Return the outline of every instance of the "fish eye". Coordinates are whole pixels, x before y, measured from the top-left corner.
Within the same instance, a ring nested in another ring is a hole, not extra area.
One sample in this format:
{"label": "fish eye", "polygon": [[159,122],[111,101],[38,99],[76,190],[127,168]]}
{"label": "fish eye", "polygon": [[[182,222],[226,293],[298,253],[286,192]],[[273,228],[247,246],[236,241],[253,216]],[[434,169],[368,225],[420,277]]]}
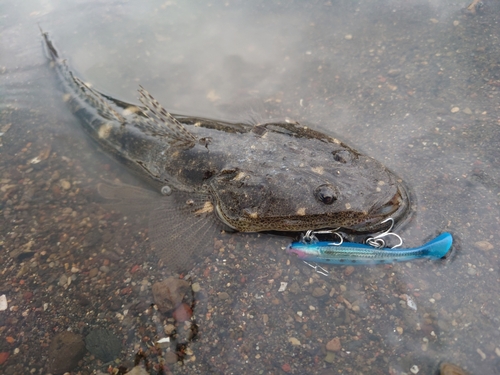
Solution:
{"label": "fish eye", "polygon": [[333,203],[333,202],[337,200],[337,193],[334,188],[333,186],[326,184],[318,186],[314,193],[317,200],[327,205],[329,205]]}
{"label": "fish eye", "polygon": [[333,159],[336,161],[344,164],[349,162],[353,160],[353,156],[352,153],[347,150],[337,150],[339,151],[334,151],[332,152],[333,156]]}

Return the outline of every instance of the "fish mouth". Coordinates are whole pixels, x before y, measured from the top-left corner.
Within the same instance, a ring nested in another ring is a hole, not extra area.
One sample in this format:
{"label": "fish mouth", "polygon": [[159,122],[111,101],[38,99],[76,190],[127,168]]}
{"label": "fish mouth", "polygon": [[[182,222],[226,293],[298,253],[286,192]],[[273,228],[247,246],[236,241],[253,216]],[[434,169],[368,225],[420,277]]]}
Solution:
{"label": "fish mouth", "polygon": [[411,199],[409,191],[402,181],[397,181],[397,191],[390,200],[375,207],[370,211],[368,215],[371,218],[349,228],[351,230],[355,232],[376,232],[383,228],[387,227],[386,219],[391,218],[394,220],[394,226],[399,226],[406,222],[410,215],[409,216],[411,205]]}

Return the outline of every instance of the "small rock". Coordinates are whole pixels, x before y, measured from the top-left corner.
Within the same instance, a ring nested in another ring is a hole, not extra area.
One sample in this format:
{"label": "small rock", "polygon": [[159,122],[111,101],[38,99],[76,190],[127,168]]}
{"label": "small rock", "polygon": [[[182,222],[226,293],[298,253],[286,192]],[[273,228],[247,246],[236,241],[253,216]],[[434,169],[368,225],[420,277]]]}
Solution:
{"label": "small rock", "polygon": [[288,289],[289,292],[295,294],[299,294],[297,293],[301,292],[301,289],[299,285],[296,281],[295,281],[291,283]]}
{"label": "small rock", "polygon": [[128,372],[125,373],[125,375],[149,375],[149,372],[147,371],[142,367],[138,365],[133,368]]}
{"label": "small rock", "polygon": [[64,273],[59,279],[58,285],[60,286],[64,286],[67,285],[68,281],[68,278]]}
{"label": "small rock", "polygon": [[410,371],[411,373],[417,375],[420,370],[418,366],[417,365],[413,365],[412,367],[411,365]]}
{"label": "small rock", "polygon": [[169,335],[173,333],[175,330],[175,326],[172,324],[168,324],[164,326],[164,330],[165,334]]}
{"label": "small rock", "polygon": [[201,287],[199,283],[197,282],[195,283],[193,283],[191,287],[192,287],[193,292],[196,293],[200,291],[201,289]]}
{"label": "small rock", "polygon": [[121,341],[117,336],[105,329],[95,329],[86,336],[85,341],[85,345],[88,351],[104,362],[108,362],[114,360],[119,356],[122,347]]}
{"label": "small rock", "polygon": [[395,77],[399,75],[401,72],[401,70],[399,69],[390,69],[387,73],[387,75],[391,77]]}
{"label": "small rock", "polygon": [[459,367],[450,363],[442,363],[440,366],[440,375],[467,375],[469,374]]}
{"label": "small rock", "polygon": [[10,353],[8,352],[0,352],[0,365],[2,365],[6,362],[9,357]]}
{"label": "small rock", "polygon": [[65,190],[69,190],[71,187],[71,183],[69,181],[62,179],[59,182],[61,187]]}
{"label": "small rock", "polygon": [[184,280],[172,277],[169,277],[163,281],[153,284],[152,290],[154,301],[160,311],[164,313],[172,310],[181,303],[185,295],[190,287],[190,283]]}
{"label": "small rock", "polygon": [[90,279],[91,278],[94,278],[96,275],[97,277],[97,275],[99,271],[97,268],[94,268],[90,270],[88,275]]}
{"label": "small rock", "polygon": [[292,337],[287,340],[294,346],[298,346],[301,345],[300,341],[296,338]]}
{"label": "small rock", "polygon": [[173,314],[173,318],[178,322],[184,322],[190,320],[193,314],[191,308],[185,303],[181,303],[175,310]]}
{"label": "small rock", "polygon": [[347,40],[352,40],[353,39],[353,35],[349,34],[346,34],[344,38]]}
{"label": "small rock", "polygon": [[467,107],[463,110],[463,114],[464,113],[468,115],[471,115],[472,114],[472,110],[468,107]]}
{"label": "small rock", "polygon": [[347,266],[345,270],[344,269],[344,274],[347,276],[351,275],[354,271],[354,267],[352,266]]}
{"label": "small rock", "polygon": [[176,353],[172,352],[167,352],[164,357],[166,363],[171,364],[173,364],[177,362],[178,361],[178,357]]}
{"label": "small rock", "polygon": [[5,294],[1,294],[3,295],[0,295],[0,311],[4,311],[6,310],[8,306],[7,299]]}
{"label": "small rock", "polygon": [[312,294],[314,297],[319,298],[325,296],[327,293],[323,288],[317,287],[315,289],[314,287]]}
{"label": "small rock", "polygon": [[48,352],[48,361],[49,371],[57,375],[72,371],[78,364],[85,354],[86,351],[84,342],[82,337],[74,332],[65,331],[64,332],[58,333],[51,341]]}
{"label": "small rock", "polygon": [[230,298],[229,294],[225,292],[222,292],[218,293],[218,298],[221,300],[226,300]]}
{"label": "small rock", "polygon": [[332,352],[328,351],[324,359],[325,362],[330,363],[334,363],[335,359],[335,354]]}
{"label": "small rock", "polygon": [[494,247],[491,243],[485,240],[481,240],[483,241],[479,241],[474,244],[476,248],[480,249],[478,250],[488,251],[492,250]]}
{"label": "small rock", "polygon": [[286,363],[282,365],[282,370],[287,373],[291,371],[291,367],[290,364]]}
{"label": "small rock", "polygon": [[451,110],[452,113],[456,113],[460,111],[459,107],[453,107]]}
{"label": "small rock", "polygon": [[469,267],[467,271],[468,274],[472,276],[476,275],[477,273],[476,269],[472,268],[473,267]]}
{"label": "small rock", "polygon": [[396,332],[397,330],[398,334],[402,335],[404,331],[404,330],[403,328],[398,326],[397,328],[396,326]]}
{"label": "small rock", "polygon": [[326,344],[326,347],[327,351],[331,351],[333,352],[340,351],[341,347],[341,343],[339,338],[337,337],[335,337]]}

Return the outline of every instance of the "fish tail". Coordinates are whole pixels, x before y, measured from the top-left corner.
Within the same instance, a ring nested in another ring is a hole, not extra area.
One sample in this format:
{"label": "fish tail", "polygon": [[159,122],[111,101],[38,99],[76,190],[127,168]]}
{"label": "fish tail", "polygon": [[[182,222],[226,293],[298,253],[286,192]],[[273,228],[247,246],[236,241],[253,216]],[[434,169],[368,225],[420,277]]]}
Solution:
{"label": "fish tail", "polygon": [[45,43],[44,42],[46,53],[47,51],[48,56],[50,59],[55,61],[59,58],[58,53],[48,35],[48,32],[44,32],[40,26],[39,27],[40,31]]}
{"label": "fish tail", "polygon": [[447,255],[451,248],[453,241],[452,234],[445,232],[440,235],[426,244],[422,246],[422,250],[427,250],[427,256],[433,258],[439,259],[444,257]]}

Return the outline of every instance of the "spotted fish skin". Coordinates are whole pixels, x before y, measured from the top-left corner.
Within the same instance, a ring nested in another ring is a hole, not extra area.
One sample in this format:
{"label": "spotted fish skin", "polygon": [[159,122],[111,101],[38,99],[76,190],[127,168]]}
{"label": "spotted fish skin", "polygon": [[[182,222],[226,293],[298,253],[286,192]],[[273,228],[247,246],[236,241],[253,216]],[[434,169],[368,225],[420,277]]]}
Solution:
{"label": "spotted fish skin", "polygon": [[[101,149],[122,162],[158,192],[157,200],[153,199],[150,221],[150,239],[154,246],[164,248],[170,262],[177,263],[213,240],[213,234],[221,227],[241,232],[259,232],[266,231],[293,232],[342,227],[344,232],[359,233],[372,233],[384,227],[384,220],[391,216],[397,224],[403,222],[412,213],[410,193],[402,179],[376,160],[360,153],[334,137],[290,121],[274,121],[266,123],[236,123],[169,113],[143,86],[138,89],[140,104],[131,104],[101,92],[80,78],[71,70],[67,61],[61,57],[46,33],[42,33],[45,50],[64,90],[64,101],[80,121],[82,127]],[[116,198],[120,196],[118,190],[100,185],[98,189],[102,196]],[[124,197],[139,196],[136,189],[124,188]],[[142,200],[149,200],[151,195],[146,193],[145,198],[138,197],[135,206],[145,206]]]}
{"label": "spotted fish skin", "polygon": [[375,248],[369,245],[364,244],[344,242],[340,245],[336,245],[330,242],[325,241],[321,241],[313,243],[295,242],[291,243],[287,248],[288,253],[296,255],[299,259],[311,262],[339,265],[364,265],[383,264],[408,261],[416,259],[428,258],[431,259],[442,259],[450,250],[453,242],[451,233],[445,232],[421,247],[405,249]]}

